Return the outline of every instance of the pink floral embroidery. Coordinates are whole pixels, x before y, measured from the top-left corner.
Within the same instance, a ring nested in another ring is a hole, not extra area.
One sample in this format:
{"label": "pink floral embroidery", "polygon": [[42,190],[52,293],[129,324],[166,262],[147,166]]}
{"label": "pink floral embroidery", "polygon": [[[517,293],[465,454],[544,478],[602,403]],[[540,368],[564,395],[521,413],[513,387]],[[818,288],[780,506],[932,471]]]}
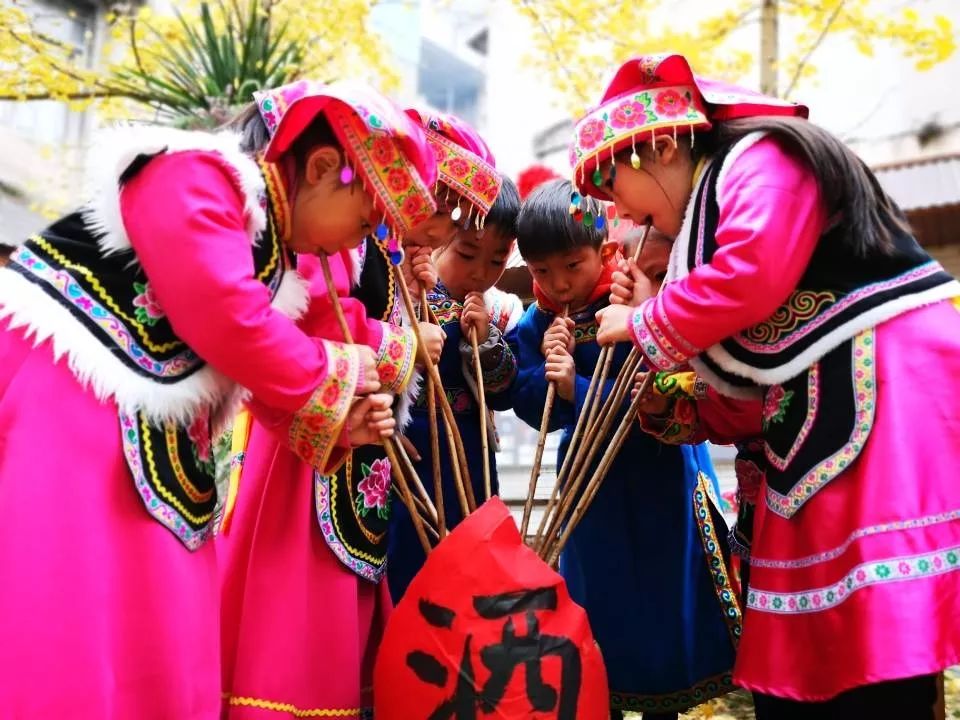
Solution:
{"label": "pink floral embroidery", "polygon": [[769,388],[765,396],[763,410],[762,424],[765,429],[772,423],[779,423],[783,421],[785,415],[794,393],[793,391],[785,391],[781,385],[774,385]]}
{"label": "pink floral embroidery", "polygon": [[603,140],[606,128],[605,124],[601,119],[594,118],[585,123],[580,129],[579,136],[580,146],[585,150],[589,150],[600,144]]}
{"label": "pink floral embroidery", "polygon": [[132,301],[135,308],[135,316],[139,322],[152,326],[156,324],[165,314],[159,304],[154,294],[153,289],[149,282],[143,283],[134,282],[134,290],[138,293]]}
{"label": "pink floral embroidery", "polygon": [[356,506],[358,513],[362,516],[366,516],[370,511],[375,509],[379,517],[386,519],[389,511],[389,495],[392,483],[390,461],[385,458],[379,458],[370,465],[361,464],[363,479],[358,483],[357,487],[359,494],[356,500]]}
{"label": "pink floral embroidery", "polygon": [[669,89],[657,95],[655,101],[655,105],[657,114],[669,118],[674,118],[686,114],[690,104],[690,99],[673,89]]}
{"label": "pink floral embroidery", "polygon": [[197,415],[187,428],[187,435],[191,442],[194,459],[198,466],[210,472],[213,471],[214,461],[209,416],[209,410],[203,409]]}
{"label": "pink floral embroidery", "polygon": [[453,157],[447,162],[447,169],[450,175],[458,179],[464,179],[470,171],[470,164],[462,158]]}
{"label": "pink floral embroidery", "polygon": [[633,128],[644,123],[646,119],[646,106],[639,102],[632,100],[628,100],[615,108],[611,114],[610,122],[613,127],[626,129]]}

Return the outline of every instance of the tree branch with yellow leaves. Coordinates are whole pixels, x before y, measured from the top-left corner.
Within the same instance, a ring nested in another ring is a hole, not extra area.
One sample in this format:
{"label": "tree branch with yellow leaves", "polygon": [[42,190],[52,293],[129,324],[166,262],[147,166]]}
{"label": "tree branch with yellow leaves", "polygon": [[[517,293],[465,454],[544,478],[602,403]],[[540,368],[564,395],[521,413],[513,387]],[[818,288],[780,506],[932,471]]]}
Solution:
{"label": "tree branch with yellow leaves", "polygon": [[[652,0],[612,3],[605,0],[513,0],[520,14],[529,19],[534,49],[527,61],[548,77],[573,114],[581,113],[598,97],[608,71],[631,57],[646,53],[678,52],[686,56],[698,73],[756,86],[746,76],[758,68],[758,52],[744,50],[744,42],[759,14],[761,0],[735,0],[722,12],[706,12],[697,18],[677,7]],[[943,15],[924,18],[909,7],[892,12],[884,0],[778,0],[778,14],[800,28],[793,38],[781,38],[782,56],[776,59],[777,67],[790,79],[782,94],[787,97],[816,72],[815,53],[829,38],[842,36],[852,39],[859,51],[870,56],[876,44],[885,44],[903,53],[920,72],[948,59],[955,51],[954,27]],[[754,46],[760,50],[759,29]]]}
{"label": "tree branch with yellow leaves", "polygon": [[109,37],[98,58],[87,58],[78,46],[52,38],[38,27],[27,6],[14,0],[0,7],[0,100],[57,100],[69,102],[74,109],[83,109],[95,102],[110,101],[113,113],[128,116],[150,111],[154,117],[165,121],[216,124],[233,108],[246,102],[255,90],[291,82],[306,73],[323,80],[349,76],[378,81],[382,85],[394,85],[397,80],[382,42],[368,26],[374,0],[180,0],[170,13],[158,13],[146,6],[127,14],[107,14]]}

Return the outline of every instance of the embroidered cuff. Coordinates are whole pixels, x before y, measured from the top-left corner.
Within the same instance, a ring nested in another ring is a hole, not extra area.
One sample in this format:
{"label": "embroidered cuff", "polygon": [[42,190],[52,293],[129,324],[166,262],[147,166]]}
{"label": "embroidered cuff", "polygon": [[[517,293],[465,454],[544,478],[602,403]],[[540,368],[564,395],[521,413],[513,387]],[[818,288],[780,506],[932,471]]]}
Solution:
{"label": "embroidered cuff", "polygon": [[383,330],[381,342],[377,354],[377,369],[383,392],[397,393],[403,389],[409,382],[413,372],[416,350],[416,340],[414,332],[409,328],[404,328],[388,323],[383,323]]}
{"label": "embroidered cuff", "polygon": [[288,433],[289,443],[296,455],[319,471],[324,472],[350,409],[353,396],[359,382],[361,367],[358,353],[354,346],[324,340],[322,343],[326,352],[328,371],[326,376],[303,407],[295,413]]}
{"label": "embroidered cuff", "polygon": [[[504,339],[498,327],[491,324],[487,340],[483,343],[478,345],[483,385],[486,392],[493,393],[503,392],[510,386],[517,374],[517,364],[516,359],[511,349]],[[475,376],[472,358],[472,345],[461,339],[460,346],[461,356],[466,360],[465,365],[471,377]]]}
{"label": "embroidered cuff", "polygon": [[628,321],[630,337],[637,348],[643,353],[653,366],[661,370],[673,370],[684,364],[690,357],[699,354],[700,350],[679,336],[672,326],[663,309],[661,296],[657,296],[646,301],[634,310]]}

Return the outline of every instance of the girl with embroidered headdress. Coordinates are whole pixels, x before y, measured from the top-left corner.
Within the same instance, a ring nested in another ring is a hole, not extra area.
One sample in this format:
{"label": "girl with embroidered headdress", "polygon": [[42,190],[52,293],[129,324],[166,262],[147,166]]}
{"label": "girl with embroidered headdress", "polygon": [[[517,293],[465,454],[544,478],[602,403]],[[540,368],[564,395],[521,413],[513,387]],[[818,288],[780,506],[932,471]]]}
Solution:
{"label": "girl with embroidered headdress", "polygon": [[[601,314],[600,341],[632,340],[654,370],[670,371],[688,364],[718,393],[745,400],[762,398],[760,492],[755,511],[744,627],[734,679],[755,694],[758,718],[831,717],[933,717],[936,672],[960,660],[960,488],[953,479],[960,455],[960,413],[950,383],[960,375],[960,285],[919,247],[902,215],[861,161],[835,137],[805,120],[805,108],[695,77],[684,58],[675,55],[638,58],[620,67],[597,108],[576,125],[575,172],[581,191],[614,200],[622,216],[652,219],[655,227],[676,238],[667,284],[656,297],[633,296],[631,305],[613,305]],[[932,375],[942,380],[936,384],[914,381]]]}
{"label": "girl with embroidered headdress", "polygon": [[[222,583],[223,716],[233,718],[271,717],[277,714],[335,714],[339,717],[360,717],[368,712],[370,675],[388,598],[369,573],[357,545],[385,532],[392,477],[388,463],[372,463],[365,474],[336,478],[353,461],[351,452],[322,467],[291,451],[276,432],[272,417],[254,402],[252,415],[243,412],[234,427],[235,445],[244,449],[233,475],[218,543]],[[239,122],[251,152],[263,152],[268,160],[278,156],[296,128],[309,118],[324,117],[338,139],[344,159],[340,181],[358,179],[374,199],[376,211],[370,230],[391,243],[433,217],[436,162],[420,127],[384,98],[341,84],[325,86],[301,82],[257,94],[257,110],[246,113]],[[361,302],[346,297],[362,262],[359,254],[350,250],[328,260],[352,339],[373,348],[382,392],[401,393],[413,374],[416,345],[411,329],[368,317]],[[298,266],[309,285],[309,307],[298,325],[313,337],[342,338],[323,273],[316,257],[301,255]],[[348,109],[350,122],[344,122],[339,108]],[[281,163],[277,182],[285,182]]]}
{"label": "girl with embroidered headdress", "polygon": [[[447,115],[433,115],[408,108],[407,115],[424,131],[437,159],[437,181],[434,187],[437,203],[436,213],[402,238],[402,252],[372,235],[362,247],[362,261],[358,280],[351,291],[351,297],[361,301],[369,317],[399,324],[408,323],[391,268],[391,262],[403,258],[402,266],[419,314],[420,286],[432,291],[437,281],[432,253],[450,244],[458,231],[479,230],[499,193],[500,178],[493,167],[492,158],[482,138],[465,122]],[[401,514],[396,521],[390,521],[390,533],[378,525],[375,532],[370,531],[371,514],[364,519],[366,532],[361,532],[350,499],[338,501],[332,490],[348,481],[354,487],[377,472],[389,472],[390,466],[382,446],[373,445],[354,449],[337,472],[316,477],[319,518],[325,513],[332,531],[326,535],[340,558],[364,578],[376,584],[385,574],[388,548],[392,554],[398,546],[391,539],[391,532],[406,516],[402,504],[394,502],[388,512]],[[395,407],[399,427],[406,428],[415,410],[413,406],[423,384],[418,370]],[[421,321],[420,329],[434,362],[438,361],[445,347],[450,352],[441,327]],[[417,442],[416,447],[401,437],[412,456],[430,456],[430,442]],[[432,476],[421,471],[420,477],[427,489],[432,487]],[[445,449],[441,418],[440,438],[441,452]]]}
{"label": "girl with embroidered headdress", "polygon": [[[221,712],[216,554],[209,538],[215,501],[211,436],[219,421],[232,414],[240,387],[252,393],[284,443],[302,460],[325,470],[348,445],[372,441],[392,429],[388,394],[353,400],[381,388],[373,351],[308,336],[293,322],[309,299],[294,270],[294,252],[333,253],[359,243],[381,214],[346,146],[349,132],[370,133],[371,116],[330,90],[325,116],[300,112],[265,160],[250,155],[241,136],[132,126],[108,134],[95,156],[102,175],[96,200],[20,245],[0,275],[0,501],[6,519],[0,530],[0,668],[3,674],[0,705],[10,717],[133,718],[213,718]],[[402,149],[420,167],[429,167],[430,152],[416,126],[405,127]],[[430,215],[433,173],[409,169],[410,183]],[[360,95],[370,110],[383,101],[367,90]]]}

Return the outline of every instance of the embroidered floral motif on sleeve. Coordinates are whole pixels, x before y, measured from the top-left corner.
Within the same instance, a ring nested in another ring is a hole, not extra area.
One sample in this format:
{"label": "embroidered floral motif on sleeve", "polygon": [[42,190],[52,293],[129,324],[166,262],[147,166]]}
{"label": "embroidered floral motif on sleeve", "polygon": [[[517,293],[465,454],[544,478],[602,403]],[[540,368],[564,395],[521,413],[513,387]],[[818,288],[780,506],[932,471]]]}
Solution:
{"label": "embroidered floral motif on sleeve", "polygon": [[382,392],[395,392],[403,389],[408,383],[412,375],[416,351],[416,341],[412,330],[384,322],[383,332],[377,359],[377,367],[379,378],[382,384]]}
{"label": "embroidered floral motif on sleeve", "polygon": [[291,448],[302,459],[318,470],[323,471],[336,442],[339,431],[345,420],[359,380],[360,365],[358,355],[354,347],[328,341],[322,341],[328,360],[328,373],[303,407],[295,413],[288,435]]}

